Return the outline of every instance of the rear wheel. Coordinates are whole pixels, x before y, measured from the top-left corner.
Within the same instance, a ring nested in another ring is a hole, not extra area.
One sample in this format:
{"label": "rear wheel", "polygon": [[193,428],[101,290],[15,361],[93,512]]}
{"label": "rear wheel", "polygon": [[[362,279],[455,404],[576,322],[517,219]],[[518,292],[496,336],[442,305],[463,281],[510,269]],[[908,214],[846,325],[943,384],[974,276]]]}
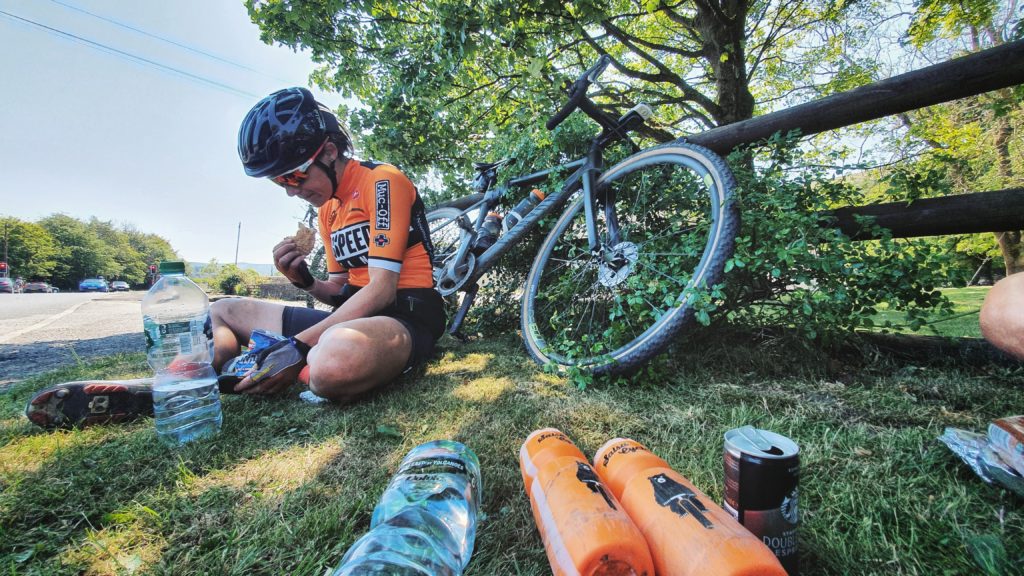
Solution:
{"label": "rear wheel", "polygon": [[725,261],[731,256],[739,219],[730,197],[735,181],[724,161],[708,149],[690,144],[675,142],[639,152],[606,171],[594,187],[594,209],[599,245],[593,253],[589,248],[583,194],[578,193],[544,241],[527,278],[521,317],[524,341],[531,356],[540,363],[577,368],[589,374],[614,374],[634,369],[665,348],[673,335],[693,321],[696,310],[722,276]]}

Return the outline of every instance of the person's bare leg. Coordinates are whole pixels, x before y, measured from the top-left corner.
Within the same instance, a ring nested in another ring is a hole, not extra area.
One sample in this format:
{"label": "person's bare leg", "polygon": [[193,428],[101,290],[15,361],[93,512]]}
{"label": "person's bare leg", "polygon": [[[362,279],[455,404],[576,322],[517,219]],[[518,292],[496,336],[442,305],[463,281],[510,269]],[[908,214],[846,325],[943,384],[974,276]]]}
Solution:
{"label": "person's bare leg", "polygon": [[339,403],[350,402],[353,398],[382,384],[392,381],[402,373],[412,351],[412,341],[408,330],[399,322],[392,318],[379,316],[353,320],[333,326],[324,333],[308,355],[310,390],[317,395]]}
{"label": "person's bare leg", "polygon": [[981,330],[985,338],[996,347],[1019,359],[1024,360],[1024,273],[1019,273],[1007,277],[997,283],[989,292],[985,299],[980,315]]}
{"label": "person's bare leg", "polygon": [[214,342],[214,350],[213,367],[219,372],[224,363],[238,355],[243,344],[247,344],[252,330],[259,328],[275,333],[281,334],[284,305],[243,298],[231,298],[217,301],[211,304],[210,313]]}

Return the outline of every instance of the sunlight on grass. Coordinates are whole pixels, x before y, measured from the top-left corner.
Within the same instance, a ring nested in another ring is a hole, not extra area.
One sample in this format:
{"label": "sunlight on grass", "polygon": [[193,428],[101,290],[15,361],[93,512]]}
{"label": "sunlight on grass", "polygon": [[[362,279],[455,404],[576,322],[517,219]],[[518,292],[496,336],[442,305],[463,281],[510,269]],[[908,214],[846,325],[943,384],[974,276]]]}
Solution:
{"label": "sunlight on grass", "polygon": [[117,525],[97,530],[88,530],[85,541],[64,553],[61,558],[69,564],[84,567],[81,573],[86,576],[95,576],[115,574],[136,574],[146,572],[151,566],[159,561],[167,542],[147,530],[141,524],[134,522],[128,525]]}
{"label": "sunlight on grass", "polygon": [[[875,354],[826,357],[730,335],[680,343],[651,370],[620,379],[598,379],[581,390],[572,379],[543,371],[520,352],[513,334],[445,348],[445,358],[428,364],[428,376],[415,375],[347,407],[312,407],[290,399],[225,398],[225,427],[217,438],[171,449],[157,443],[151,422],[42,434],[24,422],[4,431],[0,445],[0,574],[269,574],[322,575],[368,527],[374,506],[405,454],[421,442],[448,437],[465,443],[479,456],[484,489],[474,552],[465,576],[551,574],[516,462],[519,445],[532,430],[550,425],[567,433],[588,458],[611,437],[629,437],[642,443],[719,504],[724,484],[722,461],[723,433],[745,423],[787,435],[800,445],[801,573],[811,575],[1012,574],[1012,570],[981,570],[980,555],[999,552],[1017,567],[1024,549],[1024,516],[1011,495],[983,482],[936,440],[945,425],[979,431],[993,418],[1020,412],[1024,370],[987,365],[978,367],[949,359],[923,364]],[[0,410],[13,419],[40,380],[0,396]],[[101,369],[86,367],[76,377],[90,377]]]}
{"label": "sunlight on grass", "polygon": [[57,432],[46,434],[39,434],[22,437],[4,446],[0,446],[0,475],[5,476],[16,474],[30,474],[38,471],[43,463],[48,461],[62,451],[94,445],[101,440],[94,434],[77,432],[71,433]]}
{"label": "sunlight on grass", "polygon": [[210,489],[221,487],[240,489],[245,488],[249,490],[281,495],[296,488],[313,479],[333,460],[340,456],[343,448],[336,442],[332,441],[319,445],[300,445],[276,452],[269,452],[257,458],[243,462],[231,468],[216,471],[206,476],[193,476],[185,483],[187,493],[192,496],[197,496]]}
{"label": "sunlight on grass", "polygon": [[449,375],[461,373],[471,373],[483,371],[494,358],[493,354],[476,353],[468,354],[458,358],[454,353],[448,352],[439,360],[431,363],[426,372],[427,376],[442,375]]}
{"label": "sunlight on grass", "polygon": [[883,326],[886,321],[892,324],[890,330],[900,333],[917,334],[939,336],[981,338],[978,321],[980,309],[990,287],[970,287],[968,288],[945,288],[940,291],[953,303],[952,315],[946,317],[935,315],[919,330],[911,329],[904,313],[900,311],[890,310],[886,303],[881,303],[874,318],[876,327]]}
{"label": "sunlight on grass", "polygon": [[509,378],[503,377],[484,377],[472,380],[462,385],[455,387],[452,392],[455,397],[465,401],[488,402],[496,401],[502,394],[513,388],[514,384]]}

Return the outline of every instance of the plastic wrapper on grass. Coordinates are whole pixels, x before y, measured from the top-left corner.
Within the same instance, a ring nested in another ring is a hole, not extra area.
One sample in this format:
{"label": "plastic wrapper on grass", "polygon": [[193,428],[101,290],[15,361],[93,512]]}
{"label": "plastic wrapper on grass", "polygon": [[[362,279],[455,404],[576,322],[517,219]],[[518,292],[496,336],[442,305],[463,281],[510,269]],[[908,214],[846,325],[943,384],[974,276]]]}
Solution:
{"label": "plastic wrapper on grass", "polygon": [[953,428],[946,428],[939,440],[971,467],[978,476],[987,483],[999,485],[1010,490],[1020,496],[1024,497],[1024,478],[1002,460],[989,444],[989,439],[987,435]]}
{"label": "plastic wrapper on grass", "polygon": [[1010,417],[998,419],[989,424],[988,431],[989,444],[996,453],[1019,474],[1024,475],[1024,415]]}

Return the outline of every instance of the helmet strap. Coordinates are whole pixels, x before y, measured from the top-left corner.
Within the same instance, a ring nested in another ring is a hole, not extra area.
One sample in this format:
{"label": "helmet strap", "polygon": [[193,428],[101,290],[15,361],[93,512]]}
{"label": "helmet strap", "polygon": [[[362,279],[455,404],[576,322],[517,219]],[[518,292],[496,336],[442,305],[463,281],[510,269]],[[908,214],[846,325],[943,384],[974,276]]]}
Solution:
{"label": "helmet strap", "polygon": [[336,193],[338,185],[337,176],[334,170],[329,166],[321,161],[317,157],[313,163],[319,167],[327,175],[330,180],[332,184],[332,196]]}

